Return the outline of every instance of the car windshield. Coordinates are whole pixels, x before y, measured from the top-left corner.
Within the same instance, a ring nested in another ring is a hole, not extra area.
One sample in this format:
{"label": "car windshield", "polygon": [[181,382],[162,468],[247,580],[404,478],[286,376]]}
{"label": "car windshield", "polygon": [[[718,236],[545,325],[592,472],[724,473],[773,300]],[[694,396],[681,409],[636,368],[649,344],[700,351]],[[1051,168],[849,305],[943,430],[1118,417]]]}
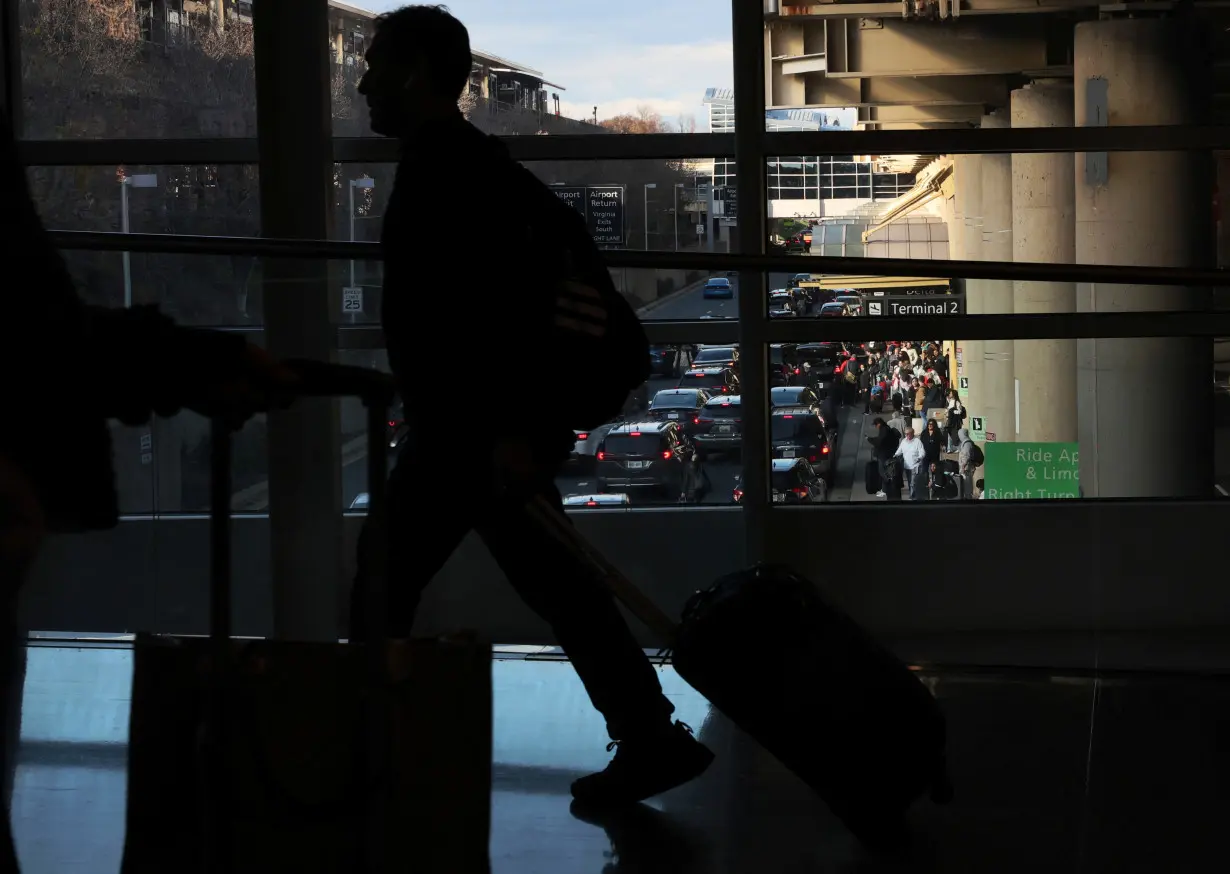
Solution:
{"label": "car windshield", "polygon": [[771,402],[778,405],[789,405],[798,403],[804,391],[804,387],[783,387],[773,389],[771,393]]}
{"label": "car windshield", "polygon": [[771,440],[789,440],[808,435],[807,421],[809,417],[802,415],[776,415],[771,417]]}
{"label": "car windshield", "polygon": [[722,278],[708,280],[707,285],[714,287],[726,287],[730,284],[728,279]]}
{"label": "car windshield", "polygon": [[734,404],[718,402],[719,403],[710,402],[704,409],[704,415],[710,418],[736,418],[740,416],[741,408],[740,404]]}
{"label": "car windshield", "polygon": [[714,362],[728,362],[734,360],[734,352],[733,348],[727,347],[713,347],[699,350],[692,362],[696,365]]}
{"label": "car windshield", "polygon": [[696,396],[691,393],[670,393],[658,393],[650,403],[650,409],[656,410],[669,409],[690,409],[696,407]]}
{"label": "car windshield", "polygon": [[819,363],[835,366],[840,360],[839,350],[835,348],[817,347],[811,347],[809,348],[801,348],[796,352],[799,358],[810,363],[814,366]]}
{"label": "car windshield", "polygon": [[609,433],[606,437],[604,443],[604,451],[611,454],[645,456],[657,454],[661,440],[660,435],[656,433],[631,432],[629,433]]}
{"label": "car windshield", "polygon": [[688,385],[692,387],[703,388],[723,388],[725,385],[725,379],[722,373],[709,374],[707,373],[688,373],[685,378]]}

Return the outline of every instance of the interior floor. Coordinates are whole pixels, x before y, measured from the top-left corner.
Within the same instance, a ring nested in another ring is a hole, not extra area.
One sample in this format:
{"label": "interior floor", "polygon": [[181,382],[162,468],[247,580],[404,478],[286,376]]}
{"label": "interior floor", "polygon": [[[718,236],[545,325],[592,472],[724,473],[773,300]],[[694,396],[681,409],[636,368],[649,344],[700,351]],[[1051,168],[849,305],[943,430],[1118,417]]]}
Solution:
{"label": "interior floor", "polygon": [[[911,812],[916,845],[908,859],[877,860],[866,857],[807,789],[664,666],[659,673],[683,720],[719,755],[704,777],[624,816],[596,825],[570,814],[569,784],[576,776],[604,766],[606,733],[568,662],[528,646],[496,655],[493,665],[495,698],[491,855],[494,874],[660,872],[722,874],[911,871],[1000,874],[1015,872],[1209,872],[1225,870],[1224,825],[1230,812],[1230,794],[1225,791],[1230,755],[1230,680],[1183,675],[1054,676],[1041,670],[937,670],[924,675],[948,711],[954,802],[944,808],[923,801]],[[19,853],[25,874],[107,874],[118,871],[123,838],[128,707],[132,653],[124,642],[89,645],[44,641],[30,646],[13,817]],[[824,696],[824,690],[800,689],[797,694]],[[770,657],[763,670],[777,670]]]}

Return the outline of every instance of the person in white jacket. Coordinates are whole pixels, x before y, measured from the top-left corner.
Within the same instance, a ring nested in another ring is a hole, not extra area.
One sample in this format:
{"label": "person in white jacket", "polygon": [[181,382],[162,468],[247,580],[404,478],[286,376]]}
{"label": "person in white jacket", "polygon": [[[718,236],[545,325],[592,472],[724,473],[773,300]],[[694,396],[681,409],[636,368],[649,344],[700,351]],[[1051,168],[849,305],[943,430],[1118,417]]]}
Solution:
{"label": "person in white jacket", "polygon": [[904,438],[899,445],[895,454],[902,459],[904,471],[905,484],[911,501],[922,500],[922,484],[925,480],[924,469],[926,454],[922,441],[917,438],[912,427],[906,429]]}

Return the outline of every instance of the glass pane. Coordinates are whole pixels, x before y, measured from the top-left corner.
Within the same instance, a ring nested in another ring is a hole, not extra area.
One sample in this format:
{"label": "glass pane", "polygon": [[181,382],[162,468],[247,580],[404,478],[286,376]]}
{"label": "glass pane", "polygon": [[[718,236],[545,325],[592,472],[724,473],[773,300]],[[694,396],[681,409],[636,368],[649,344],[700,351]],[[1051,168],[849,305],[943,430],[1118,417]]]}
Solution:
{"label": "glass pane", "polygon": [[19,6],[23,136],[30,139],[256,137],[256,111],[251,13],[249,4],[193,2],[189,0],[137,0],[125,3],[64,0],[20,0]]}
{"label": "glass pane", "polygon": [[[109,425],[116,487],[121,515],[171,515],[183,513],[202,514],[210,510],[210,420],[190,411],[185,411],[168,418],[154,417],[142,425],[129,426],[113,421]],[[232,438],[232,511],[238,513],[265,512],[268,504],[268,459],[266,417],[262,413],[249,420]],[[243,332],[247,340],[259,346],[265,341],[261,330]]]}
{"label": "glass pane", "polygon": [[253,165],[129,165],[125,166],[28,167],[31,192],[45,225],[53,230],[144,233],[229,236],[260,236],[260,204],[257,166]]}
{"label": "glass pane", "polygon": [[[732,131],[733,127],[731,32],[729,4],[707,6],[703,15],[645,0],[631,0],[616,7],[584,7],[558,0],[535,3],[531,23],[523,6],[456,0],[448,8],[469,30],[472,66],[459,103],[471,122],[483,132],[500,135]],[[377,28],[375,15],[405,5],[391,0],[372,0],[370,12],[338,3],[331,11],[330,53],[333,63],[334,134],[338,136],[371,136],[364,99],[356,87],[367,66],[363,56]]]}
{"label": "glass pane", "polygon": [[[844,349],[836,361],[812,358],[812,366],[784,370],[782,395],[798,392],[837,422],[827,450],[795,440],[773,440],[775,470],[800,457],[830,456],[828,501],[1103,498],[1226,498],[1230,470],[1230,339],[1195,338],[965,341],[944,338],[943,317],[936,316],[934,338],[906,342],[875,340],[863,343],[785,344],[801,362],[821,349]],[[898,490],[883,487],[892,457],[902,473],[896,480]],[[1183,450],[1170,452],[1176,422],[1182,422]]]}
{"label": "glass pane", "polygon": [[[599,507],[684,506],[697,503],[720,504],[737,500],[740,474],[740,426],[737,361],[716,361],[702,368],[691,363],[709,347],[693,344],[674,346],[656,344],[651,347],[652,378],[629,396],[623,415],[591,431],[576,431],[576,443],[555,482],[576,509]],[[360,403],[342,400],[343,508],[362,513],[366,508],[367,485],[365,415]],[[404,441],[407,418],[414,419],[414,412],[398,403],[389,419],[390,465]],[[340,353],[342,363],[389,370],[385,350],[350,350]],[[490,492],[478,472],[473,490],[477,501]],[[720,348],[737,353],[737,344],[726,344]]]}
{"label": "glass pane", "polygon": [[161,311],[182,324],[202,327],[251,328],[263,325],[263,260],[254,257],[185,255],[138,252],[131,253],[69,250],[62,253],[80,296],[88,303],[108,307],[123,307],[126,302],[135,305],[157,305]]}
{"label": "glass pane", "polygon": [[[719,182],[712,161],[621,160],[593,161],[529,162],[524,165],[585,218],[589,231],[602,249],[732,252],[737,248],[738,203],[733,161],[721,166],[726,182]],[[338,164],[335,169],[335,234],[342,239],[378,241],[396,167],[390,164]],[[475,223],[472,206],[458,202],[450,214],[438,202],[421,206],[442,220],[457,223],[457,240],[485,251],[495,251],[510,238],[516,212],[510,212],[497,221]],[[374,267],[363,273],[361,284],[378,281]]]}

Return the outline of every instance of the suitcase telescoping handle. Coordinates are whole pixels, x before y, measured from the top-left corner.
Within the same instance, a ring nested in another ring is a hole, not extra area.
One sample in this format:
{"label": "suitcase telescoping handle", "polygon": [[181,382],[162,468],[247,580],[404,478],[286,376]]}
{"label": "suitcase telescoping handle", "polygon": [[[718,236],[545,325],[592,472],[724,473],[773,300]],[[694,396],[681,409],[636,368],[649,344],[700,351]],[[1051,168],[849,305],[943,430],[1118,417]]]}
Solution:
{"label": "suitcase telescoping handle", "polygon": [[[230,421],[223,417],[212,420],[210,487],[210,645],[213,664],[206,718],[214,740],[206,745],[206,846],[210,851],[204,869],[221,874],[232,870],[233,837],[231,800],[226,781],[229,764],[224,746],[228,689],[233,661],[230,640],[232,633],[232,582],[231,499],[232,429]],[[286,362],[301,378],[295,394],[304,397],[352,396],[361,399],[367,410],[369,493],[369,523],[386,524],[387,443],[384,425],[396,390],[391,377],[375,371],[304,360]],[[369,738],[360,753],[367,776],[385,774],[388,769],[390,740],[382,727],[389,725],[390,706],[384,693],[367,696]],[[386,537],[374,537],[369,563],[368,629],[372,643],[387,640],[385,597],[387,581]],[[369,835],[362,848],[383,846],[372,838],[388,833],[388,800],[374,797],[369,803]],[[373,689],[381,689],[385,668],[384,646],[367,646],[366,650]]]}
{"label": "suitcase telescoping handle", "polygon": [[[383,523],[385,515],[385,486],[387,478],[387,443],[385,429],[388,408],[396,394],[395,384],[389,375],[365,368],[332,364],[304,359],[289,359],[283,362],[299,376],[300,382],[294,391],[297,397],[355,397],[363,402],[367,410],[369,515]],[[226,418],[214,418],[211,429],[210,499],[211,514],[210,535],[210,636],[221,657],[226,655],[232,633],[232,551],[230,511],[232,487],[232,425]],[[372,586],[384,589],[386,557],[383,550],[373,550],[372,558],[376,563],[372,575]],[[368,626],[374,633],[382,629],[386,612],[374,609],[377,626]],[[366,600],[371,604],[383,604],[382,590]]]}
{"label": "suitcase telescoping handle", "polygon": [[535,521],[570,550],[575,557],[589,565],[615,598],[643,623],[668,647],[673,646],[678,630],[678,624],[631,581],[598,550],[586,541],[564,515],[559,507],[553,505],[544,497],[536,496],[527,503],[526,510]]}

